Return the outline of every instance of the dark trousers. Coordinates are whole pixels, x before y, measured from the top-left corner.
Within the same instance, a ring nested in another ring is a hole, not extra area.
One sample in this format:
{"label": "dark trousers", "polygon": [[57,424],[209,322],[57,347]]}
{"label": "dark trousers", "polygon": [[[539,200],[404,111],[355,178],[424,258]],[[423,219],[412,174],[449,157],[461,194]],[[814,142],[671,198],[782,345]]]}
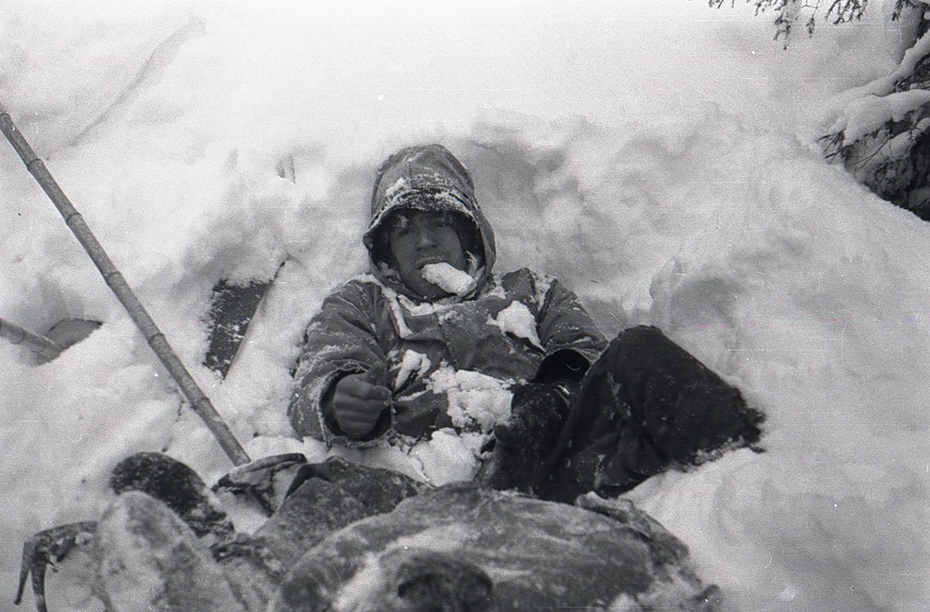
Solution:
{"label": "dark trousers", "polygon": [[542,497],[570,502],[579,493],[594,491],[607,495],[617,495],[675,464],[698,464],[731,447],[749,445],[758,441],[763,414],[747,406],[738,389],[734,388],[654,327],[637,326],[618,335],[588,371],[571,401],[570,410],[550,455],[546,459],[532,489]]}

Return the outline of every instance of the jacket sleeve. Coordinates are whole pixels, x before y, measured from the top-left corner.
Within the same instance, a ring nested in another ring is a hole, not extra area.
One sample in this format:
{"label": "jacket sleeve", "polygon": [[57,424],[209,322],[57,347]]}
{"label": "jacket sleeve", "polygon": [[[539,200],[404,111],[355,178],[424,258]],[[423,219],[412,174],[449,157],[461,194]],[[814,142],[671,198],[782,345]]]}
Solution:
{"label": "jacket sleeve", "polygon": [[599,357],[607,345],[606,340],[578,299],[576,295],[555,279],[537,277],[537,291],[545,289],[545,296],[539,308],[537,323],[539,337],[545,352],[545,357],[536,374],[534,382],[578,382],[583,377],[591,363]]}
{"label": "jacket sleeve", "polygon": [[351,280],[325,299],[319,313],[312,318],[305,335],[305,341],[294,377],[296,384],[287,412],[296,433],[324,441],[329,445],[336,443],[349,446],[364,446],[381,436],[389,427],[391,418],[389,414],[383,416],[373,433],[364,440],[351,439],[340,430],[330,412],[330,402],[335,385],[341,378],[349,374],[367,372],[386,377],[386,357],[378,342],[374,309],[374,299],[366,284]]}

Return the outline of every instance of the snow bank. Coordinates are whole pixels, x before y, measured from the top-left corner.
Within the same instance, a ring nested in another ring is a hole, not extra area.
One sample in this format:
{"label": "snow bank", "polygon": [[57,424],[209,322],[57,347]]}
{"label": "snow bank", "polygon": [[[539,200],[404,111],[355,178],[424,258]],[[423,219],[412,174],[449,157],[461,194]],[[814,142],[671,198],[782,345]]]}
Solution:
{"label": "snow bank", "polygon": [[[665,0],[643,7],[625,0],[607,3],[460,5],[353,3],[328,12],[299,10],[290,4],[170,5],[82,10],[44,5],[0,8],[0,97],[252,457],[296,451],[321,459],[323,447],[294,439],[284,414],[293,364],[306,323],[332,286],[366,269],[361,239],[374,169],[388,151],[411,142],[441,140],[473,169],[482,206],[498,233],[500,271],[524,265],[559,278],[577,292],[607,334],[636,323],[655,323],[732,382],[768,415],[764,455],[741,450],[689,473],[671,473],[649,481],[629,496],[688,543],[705,580],[719,583],[739,609],[923,609],[929,600],[927,535],[928,267],[924,254],[930,226],[872,196],[810,149],[806,113],[823,97],[881,76],[895,60],[881,45],[882,28],[820,30],[785,53],[750,11]],[[38,367],[20,347],[0,345],[0,409],[5,459],[0,481],[8,501],[0,529],[9,545],[0,555],[0,578],[13,589],[19,566],[17,543],[40,528],[97,517],[110,498],[105,484],[111,465],[135,450],[166,450],[212,481],[231,468],[10,148],[0,146],[0,284],[0,316],[37,332],[70,315],[99,319],[105,325],[53,362]],[[210,288],[220,278],[267,278],[286,260],[227,379],[222,380],[202,366]],[[395,466],[418,464],[436,481],[464,476],[475,449],[440,432],[414,455],[368,456]],[[52,577],[52,610],[84,609],[81,594],[62,595]],[[527,334],[517,314],[498,323]]]}

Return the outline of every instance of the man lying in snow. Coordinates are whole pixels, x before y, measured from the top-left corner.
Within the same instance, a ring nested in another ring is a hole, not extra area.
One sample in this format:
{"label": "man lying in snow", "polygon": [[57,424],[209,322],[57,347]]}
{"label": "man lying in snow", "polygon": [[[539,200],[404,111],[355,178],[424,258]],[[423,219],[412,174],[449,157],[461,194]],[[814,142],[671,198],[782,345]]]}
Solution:
{"label": "man lying in snow", "polygon": [[[574,294],[556,280],[522,269],[502,275],[494,274],[495,248],[493,230],[479,207],[472,179],[464,165],[441,145],[408,147],[392,155],[379,170],[371,198],[372,220],[362,239],[370,254],[371,274],[351,280],[331,294],[310,323],[296,376],[297,389],[287,412],[297,432],[335,445],[362,446],[425,440],[438,430],[491,432],[477,480],[499,489],[516,488],[551,499],[568,500],[584,490],[616,495],[674,464],[695,464],[731,446],[756,443],[762,416],[747,406],[738,392],[653,327],[637,327],[624,331],[608,345]],[[472,372],[495,379],[514,393],[508,415],[464,415],[442,378],[450,373]]]}
{"label": "man lying in snow", "polygon": [[[757,442],[762,415],[746,406],[740,394],[653,327],[634,327],[607,343],[573,293],[558,282],[524,269],[500,276],[492,273],[495,256],[493,233],[476,202],[472,179],[460,162],[440,145],[407,148],[393,155],[379,171],[372,199],[372,221],[363,239],[371,255],[372,274],[350,281],[330,295],[309,328],[289,413],[297,432],[340,445],[416,444],[444,429],[487,437],[477,481],[433,488],[395,473],[333,459],[310,465],[303,456],[270,457],[242,467],[218,482],[215,490],[252,491],[271,516],[252,534],[238,533],[194,470],[164,455],[140,452],[116,466],[111,483],[117,497],[98,522],[84,522],[40,532],[25,546],[17,603],[31,572],[37,607],[43,611],[46,566],[77,548],[87,552],[93,591],[112,609],[208,610],[431,609],[499,610],[529,607],[715,609],[716,594],[692,573],[684,546],[629,503],[578,494],[590,491],[612,497],[673,464],[695,464],[729,448]],[[487,377],[513,393],[503,411],[481,415],[452,396],[455,388],[444,380],[449,374]],[[537,494],[543,501],[490,490],[515,489]],[[556,502],[577,500],[592,512]],[[276,492],[278,478],[290,484]]]}

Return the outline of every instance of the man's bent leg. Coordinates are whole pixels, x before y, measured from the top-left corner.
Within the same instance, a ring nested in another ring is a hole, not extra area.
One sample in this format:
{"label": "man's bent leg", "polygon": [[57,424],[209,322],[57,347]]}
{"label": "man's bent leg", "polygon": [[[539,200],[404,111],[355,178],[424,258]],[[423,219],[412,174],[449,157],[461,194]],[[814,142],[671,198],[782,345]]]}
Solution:
{"label": "man's bent leg", "polygon": [[746,405],[738,389],[734,388],[654,327],[637,326],[619,334],[589,371],[572,403],[572,410],[554,457],[550,481],[544,496],[568,501],[581,492],[595,490],[608,494],[619,494],[673,464],[698,464],[710,455],[731,445],[752,444],[758,440],[763,415]]}

